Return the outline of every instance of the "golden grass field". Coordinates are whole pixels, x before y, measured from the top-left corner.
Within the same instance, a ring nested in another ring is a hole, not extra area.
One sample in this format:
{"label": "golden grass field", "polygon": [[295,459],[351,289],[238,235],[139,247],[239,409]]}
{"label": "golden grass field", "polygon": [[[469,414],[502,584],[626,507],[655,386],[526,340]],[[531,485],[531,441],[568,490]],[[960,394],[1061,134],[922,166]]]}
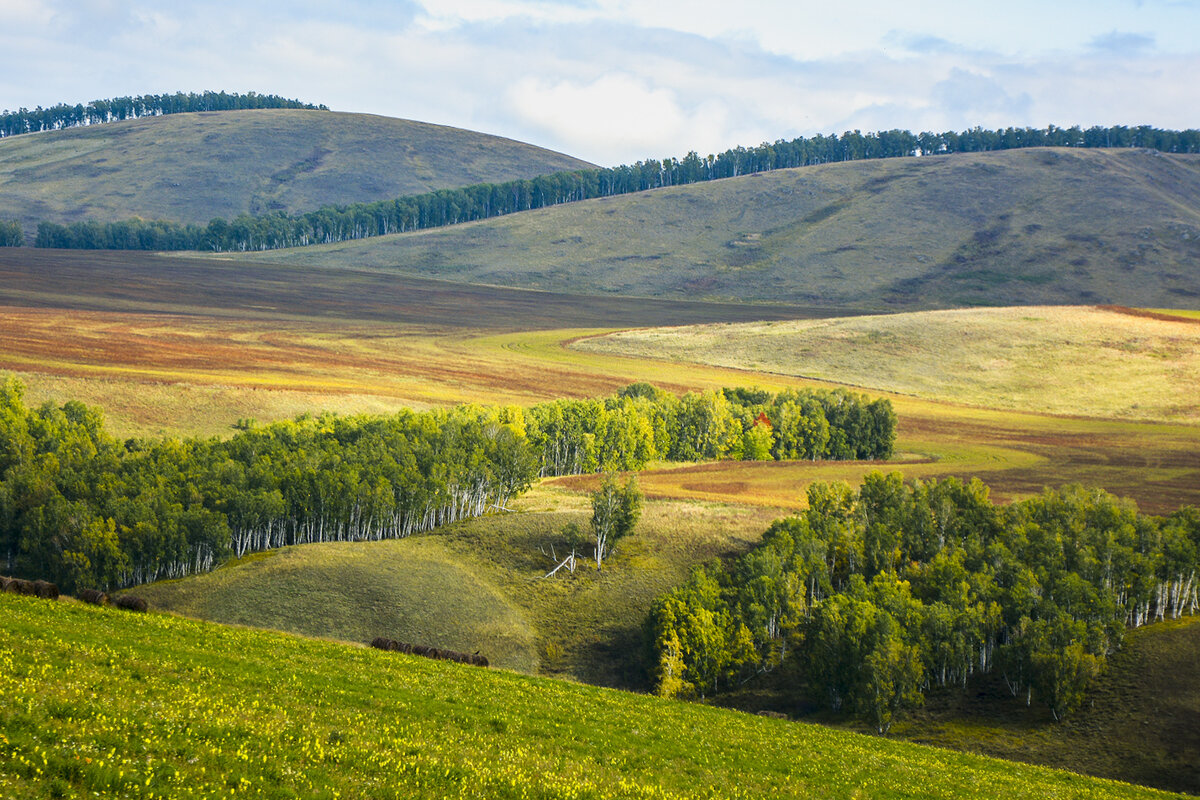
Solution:
{"label": "golden grass field", "polygon": [[739,368],[832,381],[854,386],[981,407],[1119,419],[1200,422],[1200,325],[1193,320],[1126,313],[1118,309],[1090,307],[1018,307],[921,312],[833,319],[706,325],[626,331],[575,342],[576,349]]}

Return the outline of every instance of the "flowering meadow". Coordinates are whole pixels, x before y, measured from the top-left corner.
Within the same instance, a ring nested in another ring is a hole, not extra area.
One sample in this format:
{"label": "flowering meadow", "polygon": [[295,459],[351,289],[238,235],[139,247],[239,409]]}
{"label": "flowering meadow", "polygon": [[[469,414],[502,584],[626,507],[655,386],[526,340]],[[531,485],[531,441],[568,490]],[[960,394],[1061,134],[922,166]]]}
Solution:
{"label": "flowering meadow", "polygon": [[538,798],[985,797],[1089,798],[1169,796],[1155,790],[709,707],[269,632],[221,626],[160,614],[133,614],[112,608],[0,594],[0,798],[120,797],[125,798]]}

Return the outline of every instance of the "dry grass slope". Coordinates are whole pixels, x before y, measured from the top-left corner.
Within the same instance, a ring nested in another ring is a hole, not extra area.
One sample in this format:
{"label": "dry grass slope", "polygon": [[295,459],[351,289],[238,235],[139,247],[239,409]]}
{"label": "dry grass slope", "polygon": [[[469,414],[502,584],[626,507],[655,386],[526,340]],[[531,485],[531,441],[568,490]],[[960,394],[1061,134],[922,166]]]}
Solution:
{"label": "dry grass slope", "polygon": [[1115,303],[1133,306],[1188,307],[1200,299],[1200,281],[1193,266],[1200,257],[1200,156],[1164,155],[1148,151],[1043,149],[819,165],[585,202],[433,231],[268,254],[264,258],[291,264],[373,267],[410,275],[559,291],[780,302],[881,311],[984,305]]}
{"label": "dry grass slope", "polygon": [[138,216],[204,224],[214,217],[232,218],[241,213],[304,212],[326,205],[365,202],[479,183],[504,181],[590,165],[572,157],[499,137],[437,125],[370,115],[300,110],[255,110],[178,114],[9,138],[0,141],[0,218],[20,219],[30,234],[38,221],[70,222],[85,218],[113,220]]}
{"label": "dry grass slope", "polygon": [[586,351],[693,362],[827,380],[919,397],[992,408],[1109,418],[1200,422],[1200,325],[1193,320],[1094,307],[1019,307],[927,312],[836,319],[695,326],[665,329],[626,331],[578,341],[572,346]]}

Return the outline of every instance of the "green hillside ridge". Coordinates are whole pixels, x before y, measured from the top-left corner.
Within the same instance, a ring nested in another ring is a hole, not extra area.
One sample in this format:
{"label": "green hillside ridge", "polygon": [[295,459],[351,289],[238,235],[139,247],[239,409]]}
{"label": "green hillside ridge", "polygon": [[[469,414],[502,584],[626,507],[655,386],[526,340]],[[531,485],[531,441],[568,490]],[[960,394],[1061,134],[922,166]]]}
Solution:
{"label": "green hillside ridge", "polygon": [[784,302],[878,310],[905,310],[981,305],[1113,303],[1150,307],[1187,307],[1200,299],[1200,281],[1193,267],[1200,255],[1200,157],[1139,150],[1026,149],[1010,151],[839,163],[783,170],[576,203],[446,228],[337,244],[229,257],[291,264],[366,267],[464,282],[591,293]]}
{"label": "green hillside ridge", "polygon": [[371,201],[465,185],[530,177],[555,171],[589,167],[588,162],[509,139],[438,125],[371,115],[311,110],[270,109],[260,110],[181,113],[0,139],[0,219],[20,220],[30,241],[38,221],[66,223],[86,219],[112,221],[135,217],[205,224],[215,217],[231,219],[243,213],[304,212],[328,205]]}
{"label": "green hillside ridge", "polygon": [[158,614],[140,615],[65,601],[55,603],[5,594],[0,597],[0,731],[0,795],[27,798],[84,796],[93,792],[131,797],[205,797],[232,793],[268,796],[643,798],[700,797],[1165,797],[1150,789],[1044,769],[688,704],[265,632],[223,627]]}

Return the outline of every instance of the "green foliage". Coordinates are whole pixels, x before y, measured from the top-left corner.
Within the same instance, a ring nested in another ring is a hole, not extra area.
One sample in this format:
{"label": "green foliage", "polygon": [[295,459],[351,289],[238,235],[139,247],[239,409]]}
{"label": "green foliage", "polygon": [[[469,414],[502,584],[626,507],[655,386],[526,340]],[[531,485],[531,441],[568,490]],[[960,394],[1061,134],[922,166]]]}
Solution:
{"label": "green foliage", "polygon": [[0,220],[0,247],[18,247],[23,245],[24,241],[24,235],[20,223],[15,221],[4,220]]}
{"label": "green foliage", "polygon": [[[1005,507],[994,507],[983,484],[952,479],[905,485],[898,474],[872,474],[855,493],[846,483],[811,485],[806,514],[776,522],[764,537],[762,545],[727,568],[714,563],[658,602],[649,622],[659,664],[660,691],[671,695],[717,690],[716,675],[743,674],[747,664],[769,669],[791,658],[803,679],[804,690],[836,710],[853,710],[885,733],[899,711],[922,703],[924,691],[934,687],[965,686],[972,674],[1000,672],[1013,695],[1037,696],[1059,719],[1076,708],[1107,655],[1119,646],[1126,628],[1195,611],[1198,605],[1200,513],[1189,507],[1165,519],[1140,516],[1132,505],[1099,491],[1069,487]],[[755,656],[748,658],[731,648],[741,626],[748,630]],[[697,628],[708,631],[704,648],[688,645]]]}
{"label": "green foliage", "polygon": [[[559,400],[530,408],[525,415],[525,432],[535,450],[541,453],[543,476],[640,469],[651,460],[692,461],[727,459],[886,459],[894,447],[896,416],[888,399],[871,400],[845,391],[788,390],[775,395],[764,391],[712,391],[675,396],[645,384],[634,384],[614,397],[601,400]],[[822,431],[821,436],[810,436],[809,431]]]}
{"label": "green foliage", "polygon": [[594,558],[598,569],[602,567],[602,562],[612,551],[617,541],[631,533],[641,514],[643,496],[637,485],[636,475],[630,475],[624,487],[619,487],[615,474],[609,473],[604,476],[600,488],[591,495],[592,510],[591,527],[594,543]]}
{"label": "green foliage", "polygon": [[395,538],[495,509],[528,487],[538,471],[536,459],[523,437],[496,421],[492,410],[467,407],[423,413],[403,412],[392,417],[310,417],[243,430],[228,440],[130,441],[123,446],[105,434],[99,414],[76,402],[30,411],[23,406],[21,386],[11,379],[0,387],[0,546],[9,572],[54,580],[67,589],[95,586],[109,588],[205,571],[229,556],[303,542]]}
{"label": "green foliage", "polygon": [[[558,401],[529,408],[461,406],[453,409],[379,417],[308,416],[264,426],[242,419],[230,440],[131,440],[123,444],[106,434],[100,413],[75,401],[31,410],[24,406],[22,385],[11,378],[0,384],[0,557],[7,572],[55,580],[66,588],[111,588],[206,571],[230,556],[305,542],[397,538],[497,509],[529,487],[536,475],[638,469],[651,459],[685,455],[717,457],[739,454],[744,422],[763,412],[733,405],[719,392],[682,397],[654,392],[598,400]],[[597,567],[637,520],[642,497],[633,478],[623,489],[608,479],[597,496],[591,532]],[[862,399],[838,392],[827,404],[840,409],[869,405]]]}

